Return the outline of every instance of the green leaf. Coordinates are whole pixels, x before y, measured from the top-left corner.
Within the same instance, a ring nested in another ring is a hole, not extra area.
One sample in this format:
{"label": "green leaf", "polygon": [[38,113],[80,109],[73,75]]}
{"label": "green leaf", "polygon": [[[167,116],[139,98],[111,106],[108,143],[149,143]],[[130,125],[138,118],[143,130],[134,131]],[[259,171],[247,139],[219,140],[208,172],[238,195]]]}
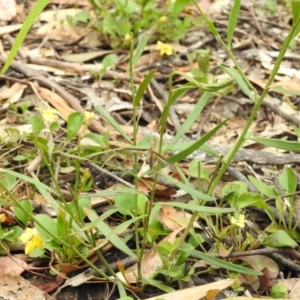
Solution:
{"label": "green leaf", "polygon": [[268,197],[273,197],[277,196],[277,194],[273,185],[271,186],[269,186],[265,183],[250,175],[248,178],[249,180],[260,193]]}
{"label": "green leaf", "polygon": [[235,0],[230,12],[228,24],[227,37],[227,42],[228,46],[230,46],[232,41],[232,39],[236,25],[239,14],[241,2],[240,0]]}
{"label": "green leaf", "polygon": [[53,189],[37,180],[22,174],[6,169],[1,169],[0,167],[0,174],[1,172],[12,175],[20,179],[32,184],[36,186],[37,189],[49,203],[53,209],[57,212],[59,207],[58,202],[52,197],[50,193],[57,195],[57,194]]}
{"label": "green leaf", "polygon": [[287,286],[282,283],[279,283],[271,287],[270,291],[270,295],[272,299],[287,299],[287,297],[289,289]]}
{"label": "green leaf", "polygon": [[98,105],[96,105],[95,108],[100,115],[113,127],[117,130],[117,132],[125,138],[128,142],[132,143],[131,139],[130,138],[123,130],[119,124],[110,116]]}
{"label": "green leaf", "polygon": [[227,122],[228,118],[224,120],[221,123],[216,126],[210,131],[204,135],[204,136],[189,147],[180,152],[169,158],[168,157],[168,161],[171,163],[175,163],[178,162],[183,159],[197,150],[209,140],[218,130],[222,128],[225,123]]}
{"label": "green leaf", "polygon": [[38,135],[41,131],[42,130],[45,128],[45,125],[43,121],[40,117],[36,116],[31,116],[33,117],[27,117],[26,119],[31,123],[33,132],[36,135]]}
{"label": "green leaf", "polygon": [[159,203],[156,203],[160,205],[172,206],[177,207],[182,209],[191,211],[193,212],[197,212],[205,214],[224,214],[231,213],[237,210],[235,209],[237,208],[222,208],[214,207],[200,206],[196,204],[190,203],[170,202],[163,202]]}
{"label": "green leaf", "polygon": [[[5,174],[5,175],[1,173],[1,169],[0,171],[0,177],[1,185],[3,185],[7,190],[12,191],[15,187],[16,189],[16,181],[17,183],[16,176],[13,174]],[[4,197],[4,194],[3,195]]]}
{"label": "green leaf", "polygon": [[180,127],[175,136],[172,140],[170,144],[168,145],[168,149],[171,149],[184,135],[187,131],[189,131],[202,111],[205,107],[212,94],[211,92],[206,91],[200,98],[197,103],[190,115],[188,117]]}
{"label": "green leaf", "polygon": [[225,269],[229,271],[233,271],[239,273],[251,275],[255,276],[259,276],[263,275],[262,272],[261,272],[254,270],[230,263],[214,257],[205,253],[195,250],[185,249],[185,251],[195,256],[200,258],[209,263]]}
{"label": "green leaf", "polygon": [[147,278],[143,278],[142,281],[143,282],[147,284],[148,285],[154,286],[155,287],[167,293],[170,293],[175,291],[174,289],[155,279]]}
{"label": "green leaf", "polygon": [[300,152],[300,142],[296,141],[290,141],[282,140],[267,138],[261,138],[253,137],[248,139],[264,145],[277,148],[279,149],[288,150],[286,151]]}
{"label": "green leaf", "polygon": [[278,179],[282,188],[289,194],[295,192],[297,187],[297,178],[294,171],[290,168],[285,168],[282,173],[278,176]]}
{"label": "green leaf", "polygon": [[[50,216],[43,214],[39,214],[35,216],[35,218],[37,222],[33,222],[35,223],[35,226],[39,234],[44,242],[47,243],[51,242],[57,234],[57,225],[55,221]],[[52,235],[50,234],[49,233],[49,232],[53,234]],[[41,225],[42,223],[42,227]]]}
{"label": "green leaf", "polygon": [[133,100],[133,104],[136,108],[139,104],[140,100],[142,97],[149,83],[153,77],[155,73],[155,70],[151,70],[147,75],[140,85],[138,89],[137,93],[134,99]]}
{"label": "green leaf", "polygon": [[295,38],[300,32],[300,1],[298,0],[292,0],[291,4],[293,16],[293,38]]}
{"label": "green leaf", "polygon": [[213,23],[214,22],[212,22],[209,20],[208,20],[206,25],[207,25],[208,30],[215,36],[218,36],[218,33]]}
{"label": "green leaf", "polygon": [[[131,257],[136,258],[136,256],[133,252],[117,234],[104,222],[103,221],[99,221],[100,222],[97,222],[96,226],[100,233],[104,235],[113,245],[124,253],[130,256]],[[85,213],[86,211],[87,216],[92,222],[98,220],[99,216],[91,209],[85,208]]]}
{"label": "green leaf", "polygon": [[240,196],[237,201],[237,208],[240,209],[248,207],[259,207],[263,209],[269,209],[268,205],[265,202],[262,196],[259,194],[252,193],[248,192]]}
{"label": "green leaf", "polygon": [[232,68],[227,67],[223,66],[221,66],[231,77],[235,79],[236,82],[243,92],[246,95],[253,101],[255,101],[253,94],[250,90],[240,74],[239,75],[238,71]]}
{"label": "green leaf", "polygon": [[288,234],[288,233],[282,230],[277,230],[277,231],[271,234],[263,240],[262,244],[265,246],[276,248],[290,247],[294,248],[298,247],[298,245]]}
{"label": "green leaf", "polygon": [[70,114],[67,121],[67,141],[69,141],[78,134],[78,132],[83,123],[84,117],[82,113],[78,112],[73,112],[75,113]]}
{"label": "green leaf", "polygon": [[[114,203],[117,208],[121,214],[126,215],[131,215],[133,214],[134,216],[139,215],[144,215],[145,211],[146,204],[148,200],[148,199],[145,195],[141,194],[137,195],[119,195],[115,197],[115,199]],[[135,201],[137,201],[137,206],[135,202]]]}
{"label": "green leaf", "polygon": [[[17,218],[19,220],[23,223],[26,228],[28,224],[28,222],[31,218],[31,214],[33,210],[32,206],[29,200],[22,200],[24,201],[19,201],[19,206],[16,206],[14,210]],[[23,209],[20,208],[22,207]],[[23,211],[25,210],[26,212]]]}
{"label": "green leaf", "polygon": [[139,41],[138,45],[135,52],[134,53],[132,60],[132,68],[134,68],[134,67],[138,61],[142,54],[147,43],[148,39],[148,37],[144,35],[141,35],[141,37]]}
{"label": "green leaf", "polygon": [[271,86],[270,89],[271,90],[277,91],[278,93],[283,94],[289,95],[300,96],[300,91],[294,90],[288,90],[280,86],[274,86],[276,87]]}
{"label": "green leaf", "polygon": [[173,7],[172,12],[172,16],[175,18],[177,18],[186,6],[190,4],[193,1],[189,0],[176,0]]}
{"label": "green leaf", "polygon": [[28,32],[36,19],[47,5],[49,4],[50,0],[38,0],[30,11],[27,17],[22,26],[22,27],[17,36],[10,51],[4,66],[3,67],[1,71],[0,76],[4,74],[11,64],[19,49]]}

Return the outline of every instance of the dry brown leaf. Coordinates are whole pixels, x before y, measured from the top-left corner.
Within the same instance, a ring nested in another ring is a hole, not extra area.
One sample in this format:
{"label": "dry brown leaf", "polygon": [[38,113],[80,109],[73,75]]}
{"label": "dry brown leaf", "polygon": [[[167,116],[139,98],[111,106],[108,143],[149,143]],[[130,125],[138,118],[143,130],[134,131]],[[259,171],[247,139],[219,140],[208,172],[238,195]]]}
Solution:
{"label": "dry brown leaf", "polygon": [[4,257],[0,257],[0,272],[2,273],[19,275],[23,273],[24,271],[28,269],[28,266],[26,262],[18,258],[13,256],[11,257],[6,256]]}
{"label": "dry brown leaf", "polygon": [[[177,210],[173,207],[172,206],[164,205],[161,209],[162,212],[159,217],[160,217],[160,221],[162,222],[165,227],[171,230],[176,230],[183,227],[186,228],[192,215],[186,212]],[[200,228],[199,224],[196,222],[193,223],[194,227],[199,228]]]}
{"label": "dry brown leaf", "polygon": [[166,294],[162,294],[157,296],[145,299],[146,300],[154,300],[158,298],[162,298],[165,300],[197,300],[202,298],[206,296],[206,295],[209,291],[218,289],[219,290],[223,290],[227,288],[233,284],[235,280],[231,279],[225,279],[216,282],[203,285],[186,289],[180,290]]}
{"label": "dry brown leaf", "polygon": [[70,114],[76,111],[74,110],[68,106],[67,102],[59,95],[56,93],[48,89],[41,87],[37,87],[37,90],[40,94],[42,98],[50,103],[59,113],[61,117],[65,120],[67,120]]}
{"label": "dry brown leaf", "polygon": [[30,282],[24,279],[18,275],[14,275],[0,272],[0,298],[8,299],[13,300],[11,299],[18,300],[55,300],[51,297],[37,288],[33,286]]}

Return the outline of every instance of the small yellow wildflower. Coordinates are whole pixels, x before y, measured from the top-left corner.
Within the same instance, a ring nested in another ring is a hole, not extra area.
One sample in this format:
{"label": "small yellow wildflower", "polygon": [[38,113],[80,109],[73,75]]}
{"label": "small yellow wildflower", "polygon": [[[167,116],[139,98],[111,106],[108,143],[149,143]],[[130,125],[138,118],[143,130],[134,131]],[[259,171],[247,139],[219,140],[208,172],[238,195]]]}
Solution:
{"label": "small yellow wildflower", "polygon": [[37,231],[36,228],[26,228],[25,232],[20,236],[20,240],[25,244],[25,254],[30,254],[34,249],[39,248],[44,248],[44,243]]}
{"label": "small yellow wildflower", "polygon": [[245,219],[245,215],[241,214],[240,214],[238,219],[234,218],[236,217],[231,217],[230,220],[231,224],[237,225],[238,227],[243,228],[244,228],[246,222]]}
{"label": "small yellow wildflower", "polygon": [[168,21],[168,17],[166,16],[162,16],[161,18],[160,16],[159,23],[162,24],[163,24],[167,22]]}
{"label": "small yellow wildflower", "polygon": [[85,119],[87,122],[91,122],[94,118],[95,116],[94,112],[85,111]]}
{"label": "small yellow wildflower", "polygon": [[49,124],[58,120],[58,111],[54,109],[50,108],[45,109],[37,108],[35,109],[41,111],[43,120],[47,123]]}
{"label": "small yellow wildflower", "polygon": [[128,45],[130,43],[131,39],[131,35],[127,33],[124,37],[124,41],[123,39],[124,44]]}
{"label": "small yellow wildflower", "polygon": [[2,223],[6,221],[6,217],[5,214],[0,214],[0,223]]}
{"label": "small yellow wildflower", "polygon": [[165,44],[159,41],[157,42],[157,46],[160,51],[160,55],[165,55],[163,54],[169,55],[169,56],[173,54],[173,49],[171,45],[169,44]]}

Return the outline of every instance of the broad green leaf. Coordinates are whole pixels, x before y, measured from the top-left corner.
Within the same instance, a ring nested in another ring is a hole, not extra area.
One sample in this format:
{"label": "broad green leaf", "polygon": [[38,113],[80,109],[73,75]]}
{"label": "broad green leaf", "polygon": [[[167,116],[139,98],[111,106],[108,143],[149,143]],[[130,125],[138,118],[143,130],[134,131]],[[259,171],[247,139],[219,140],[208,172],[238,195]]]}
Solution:
{"label": "broad green leaf", "polygon": [[105,68],[106,69],[114,66],[117,60],[117,58],[118,58],[116,54],[110,54],[106,56],[105,57],[102,61],[103,68]]}
{"label": "broad green leaf", "polygon": [[185,251],[197,257],[198,257],[211,264],[225,269],[229,271],[233,271],[239,273],[251,275],[256,276],[261,276],[262,272],[254,270],[241,266],[230,263],[217,258],[205,253],[195,250],[185,249]]}
{"label": "broad green leaf", "polygon": [[277,230],[277,231],[271,234],[264,239],[262,243],[265,246],[276,248],[290,247],[294,248],[298,247],[298,244],[290,237],[288,233],[282,230]]}
{"label": "broad green leaf", "polygon": [[30,11],[26,19],[23,24],[21,29],[18,34],[9,53],[8,57],[1,71],[0,75],[4,74],[11,64],[19,49],[28,32],[36,19],[47,5],[49,4],[50,0],[38,0]]}
{"label": "broad green leaf", "polygon": [[247,85],[244,81],[240,74],[239,75],[238,71],[232,68],[227,67],[223,66],[220,67],[222,68],[234,79],[245,95],[246,95],[253,101],[255,101],[253,94],[250,90]]}
{"label": "broad green leaf", "polygon": [[296,141],[290,141],[282,140],[267,138],[260,138],[254,137],[248,139],[264,145],[274,147],[279,149],[288,150],[286,151],[300,152],[300,142]]}
{"label": "broad green leaf", "polygon": [[273,197],[277,196],[277,194],[273,185],[271,186],[269,186],[265,183],[250,175],[251,176],[248,176],[249,181],[250,181],[257,190],[262,194],[268,197]]}
{"label": "broad green leaf", "polygon": [[[115,197],[114,204],[121,214],[126,215],[144,215],[146,210],[145,209],[146,204],[148,200],[148,199],[145,195],[141,194],[137,195],[119,195]],[[136,203],[135,203],[137,200],[137,206]]]}
{"label": "broad green leaf", "polygon": [[278,179],[282,188],[289,194],[295,192],[297,187],[297,178],[294,172],[291,168],[285,168],[282,173],[278,176]]}
{"label": "broad green leaf", "polygon": [[117,130],[117,132],[125,138],[128,142],[132,143],[131,139],[130,138],[123,130],[119,124],[110,116],[98,105],[96,105],[95,108],[100,115],[113,127]]}
{"label": "broad green leaf", "polygon": [[42,130],[45,128],[45,125],[42,119],[40,119],[42,118],[37,116],[34,116],[30,117],[25,118],[30,122],[32,126],[32,130],[35,135],[38,135],[41,131]]}
{"label": "broad green leaf", "polygon": [[269,209],[268,205],[265,202],[262,196],[259,194],[252,193],[248,192],[240,196],[237,201],[237,208],[240,209],[250,207],[259,207],[265,209]]}
{"label": "broad green leaf", "polygon": [[239,14],[241,2],[240,0],[234,0],[234,3],[231,9],[228,22],[227,38],[227,42],[228,46],[230,46],[232,41],[233,36]]}
{"label": "broad green leaf", "polygon": [[1,173],[1,169],[0,172],[0,179],[1,185],[3,185],[7,190],[11,191],[16,188],[16,182],[17,184],[16,176],[12,174],[5,174],[5,175]]}
{"label": "broad green leaf", "polygon": [[206,91],[200,98],[197,103],[190,115],[188,117],[180,127],[175,136],[172,140],[170,144],[168,145],[168,149],[171,149],[184,135],[188,130],[190,130],[195,121],[199,116],[202,111],[205,107],[212,94],[211,92]]}
{"label": "broad green leaf", "polygon": [[155,73],[155,70],[151,70],[147,75],[140,85],[138,89],[137,93],[134,99],[133,100],[133,104],[136,108],[138,106],[141,99],[149,83],[153,77]]}
{"label": "broad green leaf", "polygon": [[35,217],[35,218],[37,222],[33,222],[35,223],[35,226],[39,234],[44,242],[47,243],[51,242],[54,238],[53,236],[57,236],[57,225],[55,221],[50,216],[43,214],[37,214]]}
{"label": "broad green leaf", "polygon": [[207,133],[200,139],[194,143],[194,144],[180,152],[169,158],[168,157],[168,161],[171,163],[175,163],[178,162],[183,159],[197,150],[209,140],[219,129],[223,127],[223,125],[227,122],[228,118],[226,119],[216,126],[210,131]]}
{"label": "broad green leaf", "polygon": [[[23,223],[26,228],[28,224],[28,222],[31,218],[31,213],[32,215],[33,208],[29,200],[22,200],[24,201],[19,201],[19,206],[14,207],[14,211],[18,220],[19,220]],[[23,209],[20,208],[22,207]],[[25,210],[26,212],[23,211]]]}
{"label": "broad green leaf", "polygon": [[69,141],[77,135],[83,123],[84,117],[82,113],[78,112],[73,112],[75,113],[70,114],[67,120],[67,141]]}
{"label": "broad green leaf", "polygon": [[141,35],[141,37],[137,46],[136,50],[134,52],[132,60],[132,68],[134,68],[134,67],[138,61],[142,54],[147,43],[148,39],[148,37],[144,35]]}
{"label": "broad green leaf", "polygon": [[192,2],[192,0],[176,0],[173,7],[172,12],[172,16],[175,18],[177,18],[180,14],[184,8]]}

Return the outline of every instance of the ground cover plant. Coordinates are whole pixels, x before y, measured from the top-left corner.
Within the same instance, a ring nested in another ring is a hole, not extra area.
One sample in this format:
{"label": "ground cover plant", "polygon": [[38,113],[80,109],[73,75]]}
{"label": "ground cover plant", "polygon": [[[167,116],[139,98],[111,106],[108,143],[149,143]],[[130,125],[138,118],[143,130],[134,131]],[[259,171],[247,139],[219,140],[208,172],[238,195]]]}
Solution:
{"label": "ground cover plant", "polygon": [[[78,8],[48,10],[48,1],[38,1],[31,10],[15,40],[6,36],[8,56],[1,56],[3,88],[0,92],[2,103],[1,113],[4,117],[1,129],[0,202],[1,240],[0,244],[3,287],[3,297],[8,297],[14,282],[23,282],[20,274],[29,279],[38,274],[41,280],[34,291],[43,291],[58,299],[64,299],[69,286],[84,286],[80,292],[91,298],[86,286],[93,284],[98,290],[94,297],[104,299],[140,299],[201,298],[212,299],[218,294],[232,292],[231,299],[253,295],[281,299],[297,297],[297,290],[288,279],[299,274],[297,247],[299,240],[298,195],[299,131],[297,65],[292,51],[297,48],[300,29],[300,1],[291,1],[290,6],[266,6],[258,2],[254,7],[241,6],[240,0],[227,6],[226,24],[208,13],[195,1],[170,1],[165,6],[151,1],[90,1],[89,10]],[[268,42],[258,23],[275,25],[266,20],[266,15],[275,13],[283,7],[291,25],[287,26],[278,47]],[[250,34],[251,42],[239,40],[245,31],[239,27],[246,11],[259,30],[262,39],[257,41]],[[38,17],[40,22],[36,33],[53,41],[41,50],[31,45],[29,30]],[[184,47],[184,37],[201,24],[206,30],[200,41],[193,41],[190,47]],[[233,98],[237,98],[246,111],[238,116],[217,112],[217,105],[224,111],[235,108]],[[236,52],[246,46],[244,42],[261,46],[245,65],[246,53]],[[257,144],[278,149],[276,154],[258,150]],[[266,100],[283,95],[279,109]],[[267,73],[257,68],[249,72],[258,56]],[[213,45],[209,50],[204,47],[204,37]],[[221,56],[216,58],[215,47],[221,47]],[[275,129],[283,125],[282,119],[294,125]],[[8,284],[8,273],[16,274]],[[285,55],[294,63],[289,65],[284,59]],[[283,75],[290,76],[292,71],[295,79],[286,79]],[[35,64],[34,68],[17,57]],[[71,37],[71,42],[65,43],[65,36]],[[38,65],[43,65],[42,72],[36,70]],[[212,59],[217,61],[211,72]],[[83,23],[84,31],[77,35]],[[81,51],[88,48],[98,51]]]}

